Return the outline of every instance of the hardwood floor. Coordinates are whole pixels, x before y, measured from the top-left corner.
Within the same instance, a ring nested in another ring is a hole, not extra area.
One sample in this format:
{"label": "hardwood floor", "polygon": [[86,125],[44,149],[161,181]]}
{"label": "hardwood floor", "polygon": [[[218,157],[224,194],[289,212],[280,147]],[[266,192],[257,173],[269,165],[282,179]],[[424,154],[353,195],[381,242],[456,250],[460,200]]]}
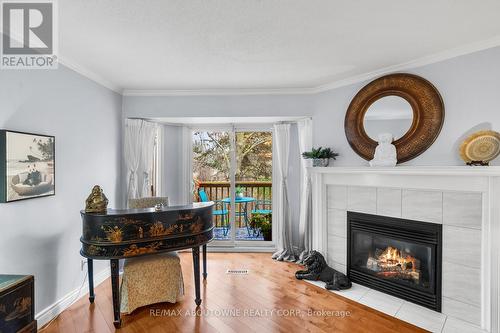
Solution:
{"label": "hardwood floor", "polygon": [[[138,309],[131,315],[122,315],[122,328],[117,332],[260,332],[408,332],[424,332],[424,330],[334,294],[305,282],[296,280],[293,273],[301,267],[295,264],[272,261],[269,253],[208,253],[208,279],[202,286],[202,296],[201,315],[191,314],[195,309],[191,253],[180,253],[186,294],[181,302],[174,304],[160,304]],[[44,333],[59,332],[69,333],[92,332],[105,333],[114,331],[110,279],[95,288],[96,295],[95,304],[89,304],[87,296],[82,298],[65,311],[43,331]],[[249,275],[226,275],[226,269],[249,269]],[[349,316],[335,316],[335,311],[349,312]],[[309,316],[309,311],[319,311],[315,315]],[[331,311],[326,313],[320,311]]]}

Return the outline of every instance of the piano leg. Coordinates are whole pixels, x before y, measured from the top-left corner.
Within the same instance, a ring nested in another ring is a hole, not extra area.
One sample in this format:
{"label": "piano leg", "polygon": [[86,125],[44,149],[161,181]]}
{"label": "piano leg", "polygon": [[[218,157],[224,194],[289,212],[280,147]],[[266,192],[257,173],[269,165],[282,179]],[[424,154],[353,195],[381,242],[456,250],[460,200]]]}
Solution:
{"label": "piano leg", "polygon": [[199,257],[200,251],[199,246],[192,248],[193,260],[194,271],[195,291],[196,299],[195,297],[195,302],[198,307],[202,302],[200,294],[200,264]]}
{"label": "piano leg", "polygon": [[112,294],[113,306],[114,320],[114,324],[115,328],[119,328],[121,325],[120,310],[120,306],[119,283],[119,259],[110,259],[111,270],[111,274]]}
{"label": "piano leg", "polygon": [[207,244],[204,244],[202,248],[203,250],[203,277],[205,281],[206,279],[208,274],[207,273]]}
{"label": "piano leg", "polygon": [[94,289],[93,269],[93,260],[91,259],[87,259],[88,274],[89,292],[89,299],[90,303],[93,303],[95,298]]}

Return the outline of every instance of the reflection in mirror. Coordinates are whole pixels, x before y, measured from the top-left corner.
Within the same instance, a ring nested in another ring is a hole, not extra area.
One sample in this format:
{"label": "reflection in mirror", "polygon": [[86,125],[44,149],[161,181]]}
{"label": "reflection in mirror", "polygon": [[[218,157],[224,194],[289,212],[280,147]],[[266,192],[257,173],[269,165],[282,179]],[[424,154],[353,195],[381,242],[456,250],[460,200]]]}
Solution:
{"label": "reflection in mirror", "polygon": [[368,109],[365,114],[363,122],[364,129],[368,136],[375,141],[377,141],[378,135],[382,133],[391,133],[396,140],[402,137],[411,127],[413,120],[413,111],[411,106],[408,101],[401,97],[397,96],[386,96],[374,102]]}

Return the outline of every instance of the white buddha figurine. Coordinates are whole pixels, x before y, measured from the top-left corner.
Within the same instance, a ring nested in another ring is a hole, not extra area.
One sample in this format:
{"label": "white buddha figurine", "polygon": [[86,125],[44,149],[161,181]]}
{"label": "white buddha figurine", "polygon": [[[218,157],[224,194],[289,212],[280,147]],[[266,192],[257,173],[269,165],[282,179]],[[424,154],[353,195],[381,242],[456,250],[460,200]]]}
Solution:
{"label": "white buddha figurine", "polygon": [[392,134],[388,133],[381,133],[378,137],[378,145],[375,150],[374,158],[369,162],[370,166],[374,167],[375,166],[392,166],[390,167],[396,166],[397,162],[397,154],[396,147],[392,144],[393,138]]}

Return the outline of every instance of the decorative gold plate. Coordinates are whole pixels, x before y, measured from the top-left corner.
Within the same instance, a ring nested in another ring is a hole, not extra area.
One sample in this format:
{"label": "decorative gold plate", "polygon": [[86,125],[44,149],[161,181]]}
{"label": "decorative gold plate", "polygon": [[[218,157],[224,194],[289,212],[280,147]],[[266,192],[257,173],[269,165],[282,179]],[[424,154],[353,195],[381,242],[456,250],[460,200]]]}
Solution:
{"label": "decorative gold plate", "polygon": [[500,133],[489,130],[475,132],[463,141],[460,147],[460,157],[468,164],[475,164],[479,163],[483,164],[487,164],[494,159],[500,154]]}

